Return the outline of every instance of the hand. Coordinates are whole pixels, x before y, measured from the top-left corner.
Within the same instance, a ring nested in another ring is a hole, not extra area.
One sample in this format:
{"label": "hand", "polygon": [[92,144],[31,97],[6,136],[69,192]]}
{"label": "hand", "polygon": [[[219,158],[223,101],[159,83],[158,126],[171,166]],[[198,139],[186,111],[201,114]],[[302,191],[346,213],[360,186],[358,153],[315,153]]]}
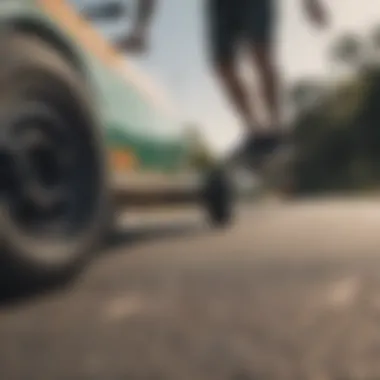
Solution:
{"label": "hand", "polygon": [[320,0],[305,0],[305,2],[306,10],[311,21],[318,27],[323,28],[328,26],[328,20],[327,13],[321,3]]}
{"label": "hand", "polygon": [[137,53],[141,53],[146,51],[147,49],[147,40],[146,35],[143,31],[139,30],[135,30],[128,36],[124,39],[119,42],[118,45],[119,48],[126,52]]}

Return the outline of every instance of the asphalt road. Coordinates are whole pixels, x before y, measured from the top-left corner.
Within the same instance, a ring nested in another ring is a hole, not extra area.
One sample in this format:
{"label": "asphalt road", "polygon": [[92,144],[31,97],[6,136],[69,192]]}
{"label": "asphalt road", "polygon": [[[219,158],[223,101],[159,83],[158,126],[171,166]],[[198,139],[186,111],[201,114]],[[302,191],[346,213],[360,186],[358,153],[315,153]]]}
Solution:
{"label": "asphalt road", "polygon": [[5,380],[101,380],[202,380],[311,379],[319,380],[380,379],[380,200],[331,200],[326,200],[244,207],[235,226],[227,231],[213,232],[204,225],[202,218],[193,211],[169,212],[124,218],[123,223],[129,227],[105,253],[98,257],[79,279],[68,287],[11,303],[4,296],[0,308],[0,379]]}

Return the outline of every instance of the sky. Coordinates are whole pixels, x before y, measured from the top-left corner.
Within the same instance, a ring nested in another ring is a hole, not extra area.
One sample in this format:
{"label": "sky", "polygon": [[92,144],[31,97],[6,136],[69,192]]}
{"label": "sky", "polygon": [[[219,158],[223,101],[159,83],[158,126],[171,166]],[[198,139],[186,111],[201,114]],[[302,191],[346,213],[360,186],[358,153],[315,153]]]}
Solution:
{"label": "sky", "polygon": [[[138,65],[164,87],[180,110],[184,120],[198,124],[205,137],[217,151],[226,149],[237,141],[242,132],[238,119],[221,92],[219,86],[208,65],[204,29],[205,22],[203,8],[206,0],[161,0],[153,25],[150,51],[142,57],[126,57]],[[317,31],[307,23],[300,6],[302,0],[277,0],[280,8],[280,20],[277,31],[277,54],[282,76],[285,84],[305,75],[322,76],[330,74],[332,69],[327,58],[328,48],[333,38],[347,31],[353,31],[363,34],[368,33],[373,25],[380,24],[380,0],[322,0],[330,11],[331,23],[330,28],[324,31]],[[252,72],[252,88],[258,91],[254,75]],[[135,1],[127,0],[132,9]]]}

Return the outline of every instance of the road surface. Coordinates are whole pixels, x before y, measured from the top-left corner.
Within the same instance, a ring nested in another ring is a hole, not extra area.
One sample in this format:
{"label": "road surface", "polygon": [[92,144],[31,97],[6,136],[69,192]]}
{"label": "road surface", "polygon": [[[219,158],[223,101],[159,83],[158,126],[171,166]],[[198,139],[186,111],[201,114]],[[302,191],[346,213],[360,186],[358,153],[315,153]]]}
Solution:
{"label": "road surface", "polygon": [[78,280],[66,288],[15,301],[3,297],[0,310],[0,378],[6,380],[122,380],[200,380],[313,379],[317,380],[380,379],[380,200],[345,200],[341,199],[255,206],[244,206],[237,224],[226,232],[211,232],[202,222],[202,218],[194,212],[175,212],[128,218],[122,222],[129,225],[129,230],[92,264]]}

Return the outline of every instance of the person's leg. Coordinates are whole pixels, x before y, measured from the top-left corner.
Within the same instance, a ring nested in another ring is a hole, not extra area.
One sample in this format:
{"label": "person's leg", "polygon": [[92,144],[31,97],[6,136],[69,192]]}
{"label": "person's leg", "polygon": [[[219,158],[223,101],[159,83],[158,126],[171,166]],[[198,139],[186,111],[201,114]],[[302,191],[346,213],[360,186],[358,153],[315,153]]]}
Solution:
{"label": "person's leg", "polygon": [[266,106],[269,112],[271,128],[276,129],[276,132],[280,132],[279,130],[281,123],[281,118],[279,98],[280,87],[279,78],[276,65],[275,58],[272,51],[272,47],[270,44],[262,43],[263,44],[257,43],[252,47],[252,53],[253,59],[256,64],[261,85],[261,91],[265,106]]}
{"label": "person's leg", "polygon": [[261,92],[264,103],[268,110],[272,127],[279,129],[281,121],[280,116],[279,92],[280,86],[274,49],[274,34],[277,20],[276,13],[276,8],[273,0],[245,0],[248,8],[246,14],[247,16],[245,29],[252,59],[252,65],[257,69],[261,87]]}
{"label": "person's leg", "polygon": [[270,157],[283,144],[283,137],[280,127],[280,116],[277,92],[278,88],[278,84],[274,61],[272,53],[273,43],[273,25],[275,16],[273,6],[274,0],[242,0],[244,3],[243,11],[241,17],[243,39],[247,44],[255,59],[252,63],[252,70],[258,68],[263,90],[262,93],[264,102],[269,108],[271,118],[272,128],[261,128],[256,130],[253,140],[249,141],[247,147],[250,150],[249,155],[251,163],[255,169],[259,169],[265,162],[267,157]]}
{"label": "person's leg", "polygon": [[243,122],[245,127],[249,133],[253,131],[252,130],[257,124],[257,119],[253,108],[250,103],[250,97],[234,63],[231,61],[219,61],[214,64],[214,69],[217,74],[218,78],[222,85],[229,100],[232,104]]}
{"label": "person's leg", "polygon": [[241,38],[241,23],[239,19],[239,8],[242,2],[241,0],[236,0],[233,2],[230,0],[209,0],[208,18],[210,37],[211,62],[214,70],[225,91],[226,95],[246,127],[249,133],[251,133],[251,129],[255,127],[257,123],[256,115],[250,103],[250,98],[243,80],[240,78],[237,62],[238,45]]}

